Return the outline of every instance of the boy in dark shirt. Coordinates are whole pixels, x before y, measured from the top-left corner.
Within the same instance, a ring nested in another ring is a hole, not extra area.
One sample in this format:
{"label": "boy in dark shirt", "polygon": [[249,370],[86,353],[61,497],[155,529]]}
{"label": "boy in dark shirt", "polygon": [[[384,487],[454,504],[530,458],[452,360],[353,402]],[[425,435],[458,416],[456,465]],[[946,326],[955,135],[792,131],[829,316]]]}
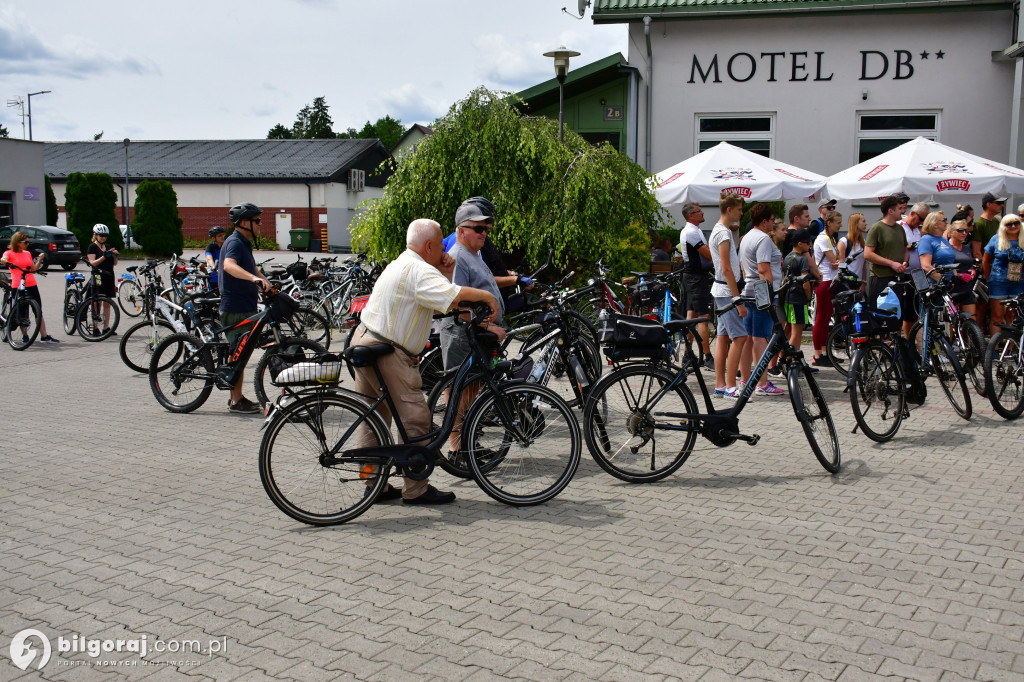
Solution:
{"label": "boy in dark shirt", "polygon": [[[808,305],[811,294],[811,282],[805,282],[802,286],[789,288],[785,300],[782,304],[784,313],[790,326],[789,342],[795,349],[799,350],[801,345],[803,331],[808,319]],[[796,277],[809,271],[810,266],[805,254],[810,250],[812,237],[809,229],[800,229],[791,232],[792,251],[785,259],[783,265],[783,274],[785,278]]]}

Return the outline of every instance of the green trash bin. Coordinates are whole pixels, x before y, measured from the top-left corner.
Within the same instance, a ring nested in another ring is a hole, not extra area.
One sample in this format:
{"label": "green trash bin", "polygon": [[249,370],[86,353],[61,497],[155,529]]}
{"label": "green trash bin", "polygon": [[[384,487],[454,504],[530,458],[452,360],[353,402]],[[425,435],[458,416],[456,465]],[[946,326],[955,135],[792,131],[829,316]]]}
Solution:
{"label": "green trash bin", "polygon": [[289,229],[290,239],[290,249],[294,251],[308,251],[312,234],[312,230],[308,229]]}

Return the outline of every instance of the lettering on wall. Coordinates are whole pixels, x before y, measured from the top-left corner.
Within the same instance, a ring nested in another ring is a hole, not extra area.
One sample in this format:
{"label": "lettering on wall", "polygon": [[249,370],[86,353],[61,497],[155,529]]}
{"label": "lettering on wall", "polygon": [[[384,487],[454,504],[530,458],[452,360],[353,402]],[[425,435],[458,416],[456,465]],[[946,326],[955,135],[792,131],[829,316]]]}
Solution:
{"label": "lettering on wall", "polygon": [[[827,63],[828,57],[826,51],[761,52],[757,55],[740,51],[727,56],[716,53],[709,57],[693,54],[687,84],[702,83],[721,84],[727,80],[737,83],[745,83],[759,77],[768,82],[825,82],[834,80],[834,72]],[[867,81],[884,79],[907,80],[914,76],[913,54],[910,50],[899,49],[889,52],[874,50],[861,50],[859,81]]]}

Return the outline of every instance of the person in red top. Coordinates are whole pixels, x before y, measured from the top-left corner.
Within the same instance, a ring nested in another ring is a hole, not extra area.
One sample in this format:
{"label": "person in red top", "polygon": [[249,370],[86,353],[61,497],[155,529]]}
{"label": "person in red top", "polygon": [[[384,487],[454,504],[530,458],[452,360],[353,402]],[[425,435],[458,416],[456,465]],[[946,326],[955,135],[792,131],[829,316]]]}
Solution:
{"label": "person in red top", "polygon": [[[5,266],[10,263],[26,270],[34,271],[38,269],[45,254],[40,253],[37,259],[33,261],[31,254],[28,250],[29,238],[27,234],[19,231],[12,235],[8,250],[0,258],[0,265]],[[35,276],[27,273],[25,282],[27,295],[39,303],[41,312],[42,304]],[[40,312],[40,341],[46,343],[60,343],[47,333],[44,318]],[[12,280],[12,289],[16,289],[21,285],[22,271],[16,268],[10,268]]]}

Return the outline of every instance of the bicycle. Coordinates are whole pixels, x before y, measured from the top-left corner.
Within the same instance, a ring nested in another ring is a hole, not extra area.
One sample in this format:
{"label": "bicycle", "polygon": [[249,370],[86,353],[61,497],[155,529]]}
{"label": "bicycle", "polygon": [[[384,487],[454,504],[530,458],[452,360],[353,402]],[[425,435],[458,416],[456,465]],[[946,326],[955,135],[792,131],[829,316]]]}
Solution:
{"label": "bicycle", "polygon": [[[256,368],[254,381],[258,402],[265,404],[270,402],[264,383],[270,359],[277,354],[302,355],[307,351],[314,357],[326,353],[324,348],[308,340],[282,337],[280,324],[299,306],[291,297],[271,292],[265,309],[233,326],[220,327],[212,330],[213,338],[204,340],[191,334],[176,333],[163,339],[153,352],[149,367],[149,381],[154,397],[166,410],[177,413],[189,413],[204,404],[215,387],[222,390],[231,390],[257,346],[269,346]],[[242,333],[233,345],[223,336],[228,329],[237,329]],[[264,332],[269,328],[272,336],[268,339],[264,338]]]}
{"label": "bicycle", "polygon": [[[785,368],[792,407],[817,460],[827,472],[836,473],[841,468],[840,446],[828,405],[803,355],[789,343],[770,283],[760,279],[755,285],[753,297],[737,297],[716,312],[721,315],[741,304],[755,304],[758,310],[768,310],[773,320],[773,335],[732,409],[716,411],[693,348],[696,326],[708,318],[674,320],[660,327],[660,337],[655,322],[645,331],[632,321],[630,330],[637,338],[655,338],[657,343],[640,347],[622,343],[629,333],[621,334],[605,351],[616,363],[633,360],[638,356],[658,358],[670,333],[681,332],[685,341],[684,359],[679,370],[672,370],[657,362],[627,362],[618,366],[593,387],[584,410],[583,431],[591,456],[607,473],[632,484],[659,481],[679,469],[692,453],[698,434],[719,448],[741,441],[756,446],[761,435],[743,435],[739,429],[739,417],[774,355],[779,354],[779,365]],[[691,376],[695,376],[707,410],[702,414],[686,381]],[[779,295],[811,279],[807,274],[781,282]]]}
{"label": "bicycle", "polygon": [[[916,269],[911,272],[912,281],[920,296],[921,307],[922,341],[920,351],[901,334],[899,316],[895,315],[882,319],[878,312],[865,306],[861,300],[856,303],[847,330],[851,341],[857,348],[852,359],[847,384],[857,428],[875,442],[886,442],[894,436],[904,419],[909,416],[908,402],[922,405],[927,397],[926,378],[935,375],[946,397],[959,416],[969,421],[973,410],[963,370],[952,346],[939,325],[935,324],[938,309],[943,305],[940,287],[927,278],[923,270]],[[955,269],[955,265],[941,265],[932,270],[942,273]],[[905,280],[894,284],[906,286]]]}
{"label": "bicycle", "polygon": [[995,411],[1005,419],[1012,420],[1018,418],[1024,411],[1024,349],[1024,294],[1015,298],[1005,299],[1003,303],[1007,312],[1006,318],[1014,321],[1000,324],[1000,328],[988,343],[984,358],[984,375],[986,395]]}
{"label": "bicycle", "polygon": [[[456,409],[446,411],[442,424],[420,437],[409,439],[375,359],[396,351],[393,345],[383,344],[352,346],[344,352],[346,359],[360,367],[372,368],[381,385],[381,395],[374,399],[342,389],[316,389],[271,412],[264,424],[266,428],[259,450],[259,472],[265,491],[276,506],[289,517],[310,525],[332,525],[350,521],[369,509],[386,486],[393,469],[417,481],[429,478],[455,424]],[[569,484],[579,464],[581,452],[578,424],[571,410],[556,394],[541,386],[505,379],[512,366],[507,360],[490,369],[484,361],[483,343],[497,341],[474,328],[492,312],[486,305],[477,304],[468,323],[461,321],[472,350],[457,372],[452,405],[456,405],[469,377],[482,369],[486,385],[472,403],[463,426],[463,439],[476,483],[493,499],[514,506],[536,505],[552,499]],[[390,429],[376,411],[385,403],[392,413],[401,443],[393,443]]]}
{"label": "bicycle", "polygon": [[22,275],[18,288],[10,288],[6,278],[3,279],[3,300],[0,304],[0,336],[16,351],[25,350],[33,344],[39,335],[42,319],[41,305],[27,294],[26,276],[30,273],[41,276],[46,276],[46,272],[30,270],[8,262],[7,267],[20,271]]}
{"label": "bicycle", "polygon": [[[109,297],[96,293],[95,279],[97,274],[94,270],[88,279],[81,273],[72,272],[65,275],[65,290],[63,310],[63,330],[69,335],[73,335],[77,332],[85,341],[94,342],[105,340],[115,332],[120,319],[119,305]],[[109,306],[110,314],[109,327],[102,328],[104,305]]]}

